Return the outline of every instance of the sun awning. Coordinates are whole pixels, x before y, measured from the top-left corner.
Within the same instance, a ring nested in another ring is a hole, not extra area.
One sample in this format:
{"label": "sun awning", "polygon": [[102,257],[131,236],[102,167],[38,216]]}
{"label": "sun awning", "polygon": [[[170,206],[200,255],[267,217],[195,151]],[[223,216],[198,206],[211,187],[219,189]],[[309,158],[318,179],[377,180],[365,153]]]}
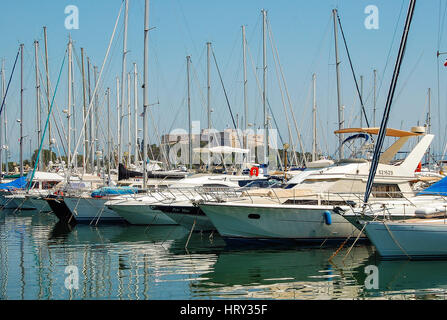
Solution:
{"label": "sun awning", "polygon": [[[365,133],[377,135],[379,132],[380,128],[345,128],[347,129],[343,129],[335,131],[334,132],[335,134],[354,133]],[[401,137],[416,136],[423,135],[420,133],[416,133],[408,131],[400,130],[396,129],[388,128],[386,132],[386,136],[395,137]]]}

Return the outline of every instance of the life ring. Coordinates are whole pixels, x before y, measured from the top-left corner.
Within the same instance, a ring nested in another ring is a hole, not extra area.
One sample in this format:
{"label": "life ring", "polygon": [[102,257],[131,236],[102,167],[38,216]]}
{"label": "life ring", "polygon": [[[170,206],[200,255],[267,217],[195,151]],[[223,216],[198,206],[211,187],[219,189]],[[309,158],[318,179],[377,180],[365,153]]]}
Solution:
{"label": "life ring", "polygon": [[252,175],[258,176],[259,174],[259,168],[257,167],[252,167],[250,170],[250,176],[254,176]]}

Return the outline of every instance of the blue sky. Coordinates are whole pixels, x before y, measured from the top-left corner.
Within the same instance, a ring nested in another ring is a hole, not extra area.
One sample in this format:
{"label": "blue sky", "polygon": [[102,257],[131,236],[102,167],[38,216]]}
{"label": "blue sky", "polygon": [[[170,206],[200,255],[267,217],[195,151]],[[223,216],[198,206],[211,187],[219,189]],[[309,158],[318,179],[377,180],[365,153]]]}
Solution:
{"label": "blue sky", "polygon": [[[322,0],[318,1],[266,0],[253,1],[151,0],[150,5],[150,46],[149,87],[150,103],[159,103],[152,107],[153,121],[149,122],[151,141],[156,142],[155,123],[160,135],[174,128],[187,128],[186,97],[186,55],[192,55],[192,75],[191,80],[193,120],[200,120],[206,126],[206,42],[212,42],[233,112],[241,117],[243,112],[241,24],[246,26],[249,51],[248,66],[248,83],[249,123],[262,124],[262,102],[254,74],[262,81],[262,25],[261,8],[268,10],[268,20],[279,55],[294,112],[307,149],[311,147],[311,81],[313,72],[317,74],[318,130],[320,149],[325,153],[333,154],[336,147],[337,110],[334,48],[331,9],[338,8],[358,80],[363,74],[365,106],[372,123],[372,106],[373,69],[377,69],[378,79],[377,123],[381,118],[408,5],[408,0]],[[0,14],[1,37],[0,58],[5,59],[7,78],[10,73],[19,44],[25,43],[24,79],[25,135],[32,137],[31,150],[37,146],[33,40],[39,40],[43,58],[43,26],[47,26],[51,83],[55,85],[70,33],[78,56],[82,46],[94,65],[101,66],[122,1],[118,0],[52,0],[34,1],[5,1]],[[417,3],[406,54],[401,73],[390,120],[390,127],[409,129],[418,122],[423,125],[427,111],[427,89],[432,88],[432,126],[436,135],[434,146],[442,152],[445,142],[446,99],[447,71],[442,65],[447,56],[440,58],[440,118],[438,112],[437,69],[436,50],[447,51],[447,44],[443,37],[446,1],[424,0]],[[144,0],[130,0],[128,42],[127,71],[133,70],[133,62],[137,63],[141,85],[143,64],[143,26]],[[111,87],[112,117],[112,128],[116,128],[116,107],[115,78],[121,75],[123,20],[121,16],[109,59],[104,72],[99,94],[102,106],[105,87]],[[345,106],[345,126],[359,126],[359,103],[344,47],[340,37],[339,47],[341,62],[342,102]],[[283,138],[288,141],[286,119],[270,42],[267,47],[268,61],[268,98]],[[13,79],[7,101],[7,112],[9,123],[8,135],[12,159],[18,159],[18,132],[20,73],[18,67]],[[233,126],[215,66],[212,64],[211,74],[213,125],[219,129]],[[63,113],[67,102],[67,71],[64,66],[60,85],[56,97],[56,118],[65,120]],[[67,30],[64,26],[65,17],[64,10],[67,5],[76,5],[79,9],[79,30]],[[370,4],[379,8],[379,30],[369,30],[364,27],[365,9]],[[75,67],[77,123],[80,124],[81,94],[80,71]],[[30,140],[25,145],[25,158],[29,157]],[[100,112],[101,119],[106,119],[104,105]],[[142,110],[142,89],[139,93],[140,111]],[[102,120],[101,129],[104,134],[107,124]],[[128,136],[125,128],[124,140]]]}

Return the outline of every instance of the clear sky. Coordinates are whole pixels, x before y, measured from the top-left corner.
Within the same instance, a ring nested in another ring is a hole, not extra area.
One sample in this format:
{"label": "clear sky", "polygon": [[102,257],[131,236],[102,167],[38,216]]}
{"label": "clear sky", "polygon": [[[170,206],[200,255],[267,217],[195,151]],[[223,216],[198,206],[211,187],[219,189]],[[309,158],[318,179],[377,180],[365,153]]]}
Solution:
{"label": "clear sky", "polygon": [[[373,70],[377,69],[378,81],[377,124],[381,119],[409,1],[405,0],[321,0],[317,1],[285,0],[206,1],[202,0],[150,0],[150,39],[149,92],[153,118],[149,123],[151,141],[156,142],[156,126],[160,135],[176,128],[187,128],[186,81],[186,56],[191,54],[192,64],[191,83],[193,118],[206,126],[206,42],[212,42],[233,113],[243,115],[242,56],[241,26],[246,25],[248,49],[248,86],[249,122],[260,126],[262,122],[262,102],[255,75],[262,81],[262,23],[261,8],[268,10],[268,22],[279,56],[292,106],[307,150],[311,147],[311,81],[313,72],[317,74],[318,131],[320,149],[325,153],[333,154],[336,148],[337,108],[333,28],[331,10],[338,9],[358,80],[363,75],[365,104],[371,123],[373,104]],[[34,61],[33,40],[39,40],[41,51],[40,70],[44,72],[43,27],[47,25],[50,77],[54,89],[70,34],[74,41],[75,51],[79,59],[81,46],[94,65],[101,67],[122,0],[46,0],[38,1],[4,1],[0,15],[1,40],[0,58],[5,59],[6,75],[8,79],[20,43],[25,43],[24,82],[25,134],[25,158],[29,158],[31,136],[31,150],[37,149]],[[418,123],[424,124],[427,112],[427,89],[432,88],[432,119],[433,131],[436,135],[434,145],[440,153],[444,150],[447,91],[447,69],[442,65],[447,55],[439,59],[440,87],[438,103],[436,50],[447,51],[447,44],[444,38],[446,0],[418,0],[390,120],[390,127],[409,129]],[[112,127],[116,131],[116,103],[115,78],[121,75],[123,36],[123,18],[121,14],[118,28],[99,88],[101,107],[101,143],[106,132],[104,93],[106,87],[111,87]],[[127,71],[133,71],[133,62],[137,64],[141,86],[143,63],[143,28],[144,0],[130,0],[128,40]],[[345,107],[345,126],[358,127],[360,106],[341,36],[339,46],[341,65],[342,102]],[[284,140],[288,142],[287,123],[270,39],[267,38],[268,71],[267,96]],[[12,159],[18,160],[18,126],[20,94],[20,69],[18,64],[7,98],[8,136]],[[216,68],[212,60],[211,91],[213,124],[218,129],[233,126]],[[62,134],[66,121],[62,111],[67,105],[67,69],[64,65],[54,111]],[[67,5],[76,5],[79,9],[79,30],[67,30],[64,25],[66,15],[64,11]],[[81,123],[82,98],[81,75],[75,61],[75,80],[76,122]],[[375,30],[365,28],[364,22],[368,15],[364,11],[368,5],[375,5],[379,11],[379,28]],[[139,88],[139,111],[142,112],[142,92]],[[127,127],[124,127],[124,140],[127,140]],[[53,134],[60,140],[53,124]]]}

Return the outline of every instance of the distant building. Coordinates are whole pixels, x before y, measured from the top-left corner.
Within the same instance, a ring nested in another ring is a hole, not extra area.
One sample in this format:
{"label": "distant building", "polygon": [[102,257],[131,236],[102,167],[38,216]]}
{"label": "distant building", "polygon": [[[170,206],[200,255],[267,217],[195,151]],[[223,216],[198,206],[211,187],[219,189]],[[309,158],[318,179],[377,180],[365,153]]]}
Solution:
{"label": "distant building", "polygon": [[[242,130],[229,129],[225,129],[222,131],[217,131],[213,130],[203,129],[200,134],[192,134],[192,138],[193,144],[197,144],[198,141],[203,142],[207,142],[209,141],[211,145],[226,146],[236,148],[243,148],[243,140],[244,138]],[[188,144],[189,140],[189,135],[186,133],[173,133],[162,135],[162,144],[166,144],[170,145],[175,143]],[[264,135],[262,134],[257,134],[249,133],[247,136],[247,147],[250,148],[263,145]]]}

